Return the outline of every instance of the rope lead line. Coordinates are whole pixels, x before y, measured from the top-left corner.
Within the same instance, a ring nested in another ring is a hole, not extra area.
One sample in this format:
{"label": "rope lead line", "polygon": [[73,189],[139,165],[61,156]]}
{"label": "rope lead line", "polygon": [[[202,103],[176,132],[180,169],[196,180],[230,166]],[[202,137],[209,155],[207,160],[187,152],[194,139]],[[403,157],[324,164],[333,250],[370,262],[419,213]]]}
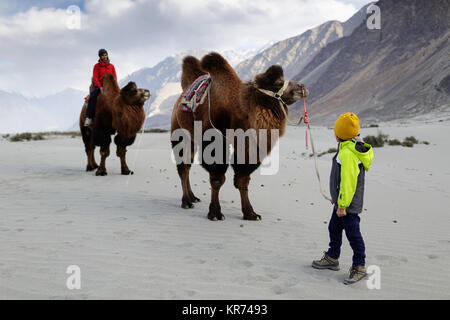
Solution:
{"label": "rope lead line", "polygon": [[[282,95],[287,86],[286,87],[287,80],[281,90],[276,94],[267,90],[259,89],[258,90],[265,94],[273,97],[278,100],[281,109],[285,116],[287,122],[294,126],[301,126],[302,119],[306,126],[305,135],[306,149],[308,149],[308,130],[311,143],[311,147],[314,159],[315,169],[316,174],[319,184],[320,192],[323,197],[328,201],[332,202],[332,200],[325,192],[322,186],[318,167],[317,158],[312,135],[311,133],[310,124],[307,111],[306,102],[306,98],[304,98],[304,109],[304,115],[300,117],[299,121],[296,123],[290,121],[284,107],[285,106],[287,107],[286,103],[282,99]],[[302,87],[302,92],[303,98],[304,94],[305,87]]]}

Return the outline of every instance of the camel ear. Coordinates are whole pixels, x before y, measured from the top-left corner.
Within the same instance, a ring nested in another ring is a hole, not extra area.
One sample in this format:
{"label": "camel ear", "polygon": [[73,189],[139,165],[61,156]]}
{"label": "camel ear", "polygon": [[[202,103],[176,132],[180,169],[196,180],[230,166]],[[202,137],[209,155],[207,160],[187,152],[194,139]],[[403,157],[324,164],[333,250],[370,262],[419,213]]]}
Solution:
{"label": "camel ear", "polygon": [[269,86],[274,84],[278,80],[283,79],[284,76],[282,67],[278,65],[272,65],[272,66],[268,68],[265,72],[256,76],[255,79],[256,83],[260,86]]}
{"label": "camel ear", "polygon": [[274,83],[278,80],[282,78],[283,78],[283,70],[281,66],[277,65],[273,65],[266,70],[265,75],[265,76],[270,83]]}

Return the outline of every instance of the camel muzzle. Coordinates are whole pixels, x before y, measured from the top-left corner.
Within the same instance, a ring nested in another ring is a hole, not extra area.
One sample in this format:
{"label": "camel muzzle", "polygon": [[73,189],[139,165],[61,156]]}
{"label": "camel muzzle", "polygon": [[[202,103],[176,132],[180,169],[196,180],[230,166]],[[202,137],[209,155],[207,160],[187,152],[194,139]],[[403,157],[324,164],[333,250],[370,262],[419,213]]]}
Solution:
{"label": "camel muzzle", "polygon": [[151,95],[149,90],[145,89],[140,89],[142,93],[141,94],[141,95],[144,100],[145,101],[149,99],[150,99]]}
{"label": "camel muzzle", "polygon": [[305,98],[309,95],[309,91],[306,86],[302,83],[300,82],[296,82],[296,86],[298,87],[298,90],[295,90],[294,95],[294,100],[300,100]]}

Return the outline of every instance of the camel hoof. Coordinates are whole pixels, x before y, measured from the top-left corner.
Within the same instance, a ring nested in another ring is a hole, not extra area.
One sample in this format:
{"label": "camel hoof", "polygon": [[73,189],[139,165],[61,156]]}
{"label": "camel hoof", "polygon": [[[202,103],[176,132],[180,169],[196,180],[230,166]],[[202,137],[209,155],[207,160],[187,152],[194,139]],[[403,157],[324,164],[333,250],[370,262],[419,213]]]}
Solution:
{"label": "camel hoof", "polygon": [[121,173],[123,175],[133,175],[134,173],[134,172],[128,169],[124,170],[122,168]]}
{"label": "camel hoof", "polygon": [[98,168],[98,165],[95,164],[94,166],[87,165],[86,170],[87,171],[92,171]]}
{"label": "camel hoof", "polygon": [[98,169],[96,172],[96,176],[105,176],[107,175],[107,171],[103,169],[103,170]]}
{"label": "camel hoof", "polygon": [[220,220],[221,221],[225,220],[225,216],[221,213],[220,212],[218,213],[208,213],[208,219],[212,221],[216,221]]}
{"label": "camel hoof", "polygon": [[194,208],[194,205],[191,203],[182,203],[181,207],[184,209],[187,209]]}
{"label": "camel hoof", "polygon": [[259,215],[255,213],[252,214],[244,215],[243,219],[246,220],[256,221],[260,221],[262,220],[261,215]]}

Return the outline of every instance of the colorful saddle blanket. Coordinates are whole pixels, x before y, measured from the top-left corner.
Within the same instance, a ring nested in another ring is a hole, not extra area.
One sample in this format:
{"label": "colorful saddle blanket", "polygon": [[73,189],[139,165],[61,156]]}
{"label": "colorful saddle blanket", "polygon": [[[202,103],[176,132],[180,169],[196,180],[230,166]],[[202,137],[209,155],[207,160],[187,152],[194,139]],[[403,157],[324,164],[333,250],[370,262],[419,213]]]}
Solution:
{"label": "colorful saddle blanket", "polygon": [[181,107],[183,111],[187,111],[194,112],[199,105],[203,103],[205,99],[207,94],[207,90],[211,83],[211,79],[209,75],[202,75],[196,79],[186,91],[182,94]]}

